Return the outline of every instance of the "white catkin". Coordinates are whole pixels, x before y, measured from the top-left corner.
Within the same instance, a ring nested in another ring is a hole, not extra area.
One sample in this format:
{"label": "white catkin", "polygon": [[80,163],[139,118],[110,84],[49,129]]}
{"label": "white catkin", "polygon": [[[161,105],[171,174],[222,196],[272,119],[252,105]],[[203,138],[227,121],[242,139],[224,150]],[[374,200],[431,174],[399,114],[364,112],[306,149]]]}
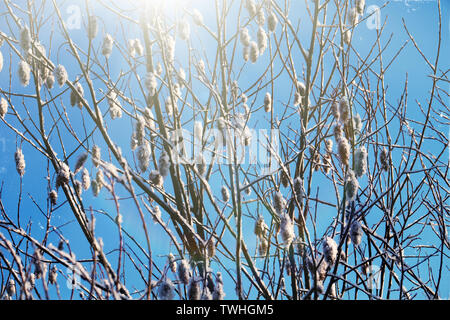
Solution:
{"label": "white catkin", "polygon": [[383,148],[380,154],[380,160],[381,170],[386,171],[388,171],[390,167],[390,164],[388,150],[385,148]]}
{"label": "white catkin", "polygon": [[99,169],[96,174],[96,182],[99,189],[102,189],[105,184],[106,184],[104,178],[104,174],[102,169]]}
{"label": "white catkin", "polygon": [[69,182],[70,174],[70,170],[66,163],[62,162],[61,161],[60,166],[56,180],[56,187],[57,189],[64,184],[66,184]]}
{"label": "white catkin", "polygon": [[188,40],[190,36],[190,26],[188,21],[184,19],[182,20],[181,20],[178,26],[178,29],[180,37],[183,40]]}
{"label": "white catkin", "polygon": [[294,181],[294,191],[297,198],[298,203],[302,203],[303,197],[304,197],[304,193],[303,180],[299,177],[297,177]]}
{"label": "white catkin", "polygon": [[169,253],[168,257],[169,267],[172,272],[175,273],[177,272],[177,264],[175,260],[175,258],[172,253]]}
{"label": "white catkin", "polygon": [[155,206],[152,211],[152,221],[153,219],[154,223],[158,223],[158,222],[161,218],[161,211],[159,206]]}
{"label": "white catkin", "polygon": [[159,173],[160,173],[162,177],[166,177],[169,173],[170,165],[170,158],[168,154],[164,151],[163,151],[160,156],[159,160],[158,161],[158,165]]}
{"label": "white catkin", "polygon": [[135,38],[137,39],[134,40],[134,45],[135,51],[138,56],[142,56],[144,53],[144,48],[140,40],[140,39]]}
{"label": "white catkin", "polygon": [[64,66],[62,65],[58,65],[55,70],[54,73],[56,77],[59,87],[61,87],[65,84],[68,79],[68,74]]}
{"label": "white catkin", "polygon": [[212,300],[213,298],[210,290],[206,285],[203,289],[203,294],[202,292],[201,300]]}
{"label": "white catkin", "polygon": [[325,260],[333,265],[337,258],[337,251],[338,247],[335,241],[335,240],[330,237],[326,237],[326,238],[323,244],[323,249]]}
{"label": "white catkin", "polygon": [[100,163],[101,157],[101,152],[100,148],[96,145],[94,145],[91,152],[92,152],[92,162],[95,167],[98,167]]}
{"label": "white catkin", "polygon": [[57,190],[51,190],[49,194],[49,198],[52,205],[55,206],[57,204],[58,194],[56,191]]}
{"label": "white catkin", "polygon": [[201,291],[200,282],[198,281],[193,277],[190,282],[189,284],[188,291],[188,296],[189,300],[200,300],[201,296]]}
{"label": "white catkin", "polygon": [[52,89],[54,85],[55,81],[54,75],[52,74],[50,74],[46,79],[46,85],[48,89]]}
{"label": "white catkin", "polygon": [[175,39],[171,36],[169,35],[166,39],[167,53],[167,57],[170,63],[172,64],[174,60],[175,56],[175,43],[176,45]]}
{"label": "white catkin", "polygon": [[272,10],[268,16],[267,24],[269,32],[274,32],[276,28],[278,21],[278,20],[274,12]]}
{"label": "white catkin", "polygon": [[28,26],[26,26],[21,29],[20,38],[20,44],[22,49],[26,54],[31,48],[31,43],[32,41],[30,32]]}
{"label": "white catkin", "polygon": [[264,99],[264,108],[265,112],[270,112],[272,108],[272,101],[271,94],[268,92],[266,92]]}
{"label": "white catkin", "polygon": [[349,164],[350,150],[350,146],[347,139],[343,136],[340,136],[339,140],[338,141],[338,153],[341,161],[344,166],[348,166]]}
{"label": "white catkin", "polygon": [[286,201],[283,196],[281,192],[280,193],[279,191],[274,194],[273,199],[274,207],[277,213],[281,216],[283,213],[286,207]]}
{"label": "white catkin", "polygon": [[267,41],[268,41],[266,32],[263,27],[260,26],[258,29],[257,38],[258,43],[259,55],[262,55],[266,49],[267,47]]}
{"label": "white catkin", "polygon": [[339,105],[337,101],[333,101],[331,105],[331,112],[336,121],[339,121],[340,119],[340,114]]}
{"label": "white catkin", "polygon": [[26,167],[24,156],[22,150],[23,149],[18,148],[15,153],[15,159],[16,169],[18,173],[22,178],[25,172],[25,165]]}
{"label": "white catkin", "polygon": [[240,38],[241,44],[245,47],[251,46],[250,45],[251,38],[248,29],[245,27],[240,30]]}
{"label": "white catkin", "polygon": [[226,186],[222,186],[221,189],[222,200],[225,202],[228,202],[230,197],[230,194],[228,188]]}
{"label": "white catkin", "polygon": [[88,172],[87,168],[84,168],[82,172],[82,186],[84,190],[88,190],[90,188],[91,182],[89,171]]}
{"label": "white catkin", "polygon": [[8,295],[11,297],[15,295],[16,293],[16,288],[15,281],[12,279],[10,279],[8,283],[7,290]]}
{"label": "white catkin", "polygon": [[331,154],[333,151],[333,141],[331,139],[327,139],[325,142],[325,148],[328,154],[329,153]]}
{"label": "white catkin", "polygon": [[353,201],[356,197],[359,186],[359,183],[357,179],[353,170],[349,170],[347,180],[346,187],[346,191],[347,201]]}
{"label": "white catkin", "polygon": [[149,175],[149,179],[151,183],[157,187],[160,187],[160,189],[163,185],[164,180],[161,174],[160,174],[158,170],[152,170]]}
{"label": "white catkin", "polygon": [[360,116],[357,112],[357,114],[353,116],[353,129],[355,134],[360,134],[362,130],[362,121]]}
{"label": "white catkin", "polygon": [[1,72],[3,68],[4,60],[2,52],[0,50],[0,72]]}
{"label": "white catkin", "polygon": [[4,118],[7,113],[8,109],[8,103],[6,99],[2,97],[0,100],[0,118],[4,119]]}
{"label": "white catkin", "polygon": [[97,36],[98,30],[98,25],[96,16],[89,16],[88,21],[88,37],[89,39],[93,39]]}
{"label": "white catkin", "polygon": [[152,72],[148,72],[145,79],[145,86],[147,89],[149,93],[149,95],[153,96],[156,92],[157,86],[157,82],[155,74]]}
{"label": "white catkin", "polygon": [[178,277],[181,282],[185,285],[187,285],[189,282],[191,275],[191,269],[189,263],[184,259],[183,259],[179,261],[178,266]]}
{"label": "white catkin", "polygon": [[18,71],[19,79],[22,86],[26,87],[29,84],[31,76],[31,72],[30,67],[28,63],[22,60],[19,62]]}
{"label": "white catkin", "polygon": [[71,106],[75,106],[76,105],[81,109],[83,105],[83,101],[82,99],[84,94],[84,90],[81,84],[81,83],[78,82],[74,85],[75,89],[76,90],[72,90],[70,96],[70,102]]}
{"label": "white catkin", "polygon": [[265,22],[265,17],[264,10],[263,10],[262,6],[260,7],[259,8],[257,12],[257,22],[259,26],[263,26]]}
{"label": "white catkin", "polygon": [[255,0],[246,0],[245,7],[247,9],[248,13],[251,18],[256,14],[257,10],[256,5],[254,1]]}
{"label": "white catkin", "polygon": [[344,123],[349,119],[350,115],[350,108],[348,99],[345,97],[344,97],[340,100],[339,105],[340,118],[343,123]]}
{"label": "white catkin", "polygon": [[88,153],[82,153],[78,158],[74,168],[74,174],[77,174],[83,167],[88,157]]}
{"label": "white catkin", "polygon": [[217,272],[216,278],[216,282],[213,293],[213,300],[223,300],[225,296],[225,293],[223,289],[223,282],[222,277],[220,272]]}
{"label": "white catkin", "polygon": [[348,14],[348,20],[351,25],[354,26],[359,23],[359,15],[356,8],[354,7],[352,8],[351,8]]}
{"label": "white catkin", "polygon": [[343,36],[344,42],[345,44],[350,45],[352,36],[352,33],[350,29],[349,29],[345,31],[344,32]]}
{"label": "white catkin", "polygon": [[306,92],[306,87],[304,83],[305,82],[299,81],[297,81],[296,84],[297,91],[299,92],[301,96],[304,96]]}
{"label": "white catkin", "polygon": [[365,6],[365,0],[356,0],[356,5],[357,13],[361,15],[363,15]]}
{"label": "white catkin", "polygon": [[254,230],[255,235],[259,238],[263,238],[265,233],[265,229],[266,231],[268,228],[265,222],[263,217],[260,215],[258,215],[258,218],[257,218],[255,223]]}
{"label": "white catkin", "polygon": [[203,17],[199,10],[197,9],[193,9],[192,13],[192,17],[195,24],[199,26],[203,25]]}
{"label": "white catkin", "polygon": [[243,50],[242,53],[244,61],[247,62],[250,58],[250,48],[249,46],[245,46],[244,48],[243,46]]}
{"label": "white catkin", "polygon": [[199,154],[196,158],[196,167],[199,174],[199,175],[203,176],[206,172],[206,161],[203,155],[204,154]]}
{"label": "white catkin", "polygon": [[143,173],[147,170],[150,160],[151,153],[151,149],[149,144],[146,140],[142,145],[139,146],[137,153],[137,155],[139,167],[142,173]]}
{"label": "white catkin", "polygon": [[91,180],[91,187],[94,197],[97,197],[100,191],[100,188],[96,181],[97,180],[93,180],[92,182]]}
{"label": "white catkin", "polygon": [[356,219],[351,225],[350,230],[350,236],[352,243],[356,246],[360,244],[362,240],[363,232],[361,225]]}
{"label": "white catkin", "polygon": [[356,177],[360,177],[366,174],[367,170],[367,152],[365,147],[363,146],[362,146],[356,150],[355,155],[355,171]]}
{"label": "white catkin", "polygon": [[138,145],[142,145],[144,143],[145,139],[145,127],[146,123],[145,119],[142,115],[138,115],[135,129],[137,142],[138,142]]}
{"label": "white catkin", "polygon": [[104,37],[103,39],[102,48],[102,55],[105,56],[106,59],[110,59],[109,58],[112,52],[113,47],[113,43],[114,41],[111,35],[107,33]]}
{"label": "white catkin", "polygon": [[171,280],[170,279],[166,279],[159,284],[158,293],[158,297],[162,300],[173,300],[175,293],[174,295],[174,290],[175,288]]}
{"label": "white catkin", "polygon": [[194,126],[194,143],[198,144],[200,147],[202,143],[203,131],[203,126],[202,122],[198,121],[195,121]]}
{"label": "white catkin", "polygon": [[127,43],[128,50],[131,57],[134,58],[136,53],[135,44],[135,39],[129,39]]}
{"label": "white catkin", "polygon": [[291,219],[287,213],[286,213],[281,216],[280,232],[284,243],[287,247],[291,244],[291,243],[295,237],[294,230],[294,226]]}
{"label": "white catkin", "polygon": [[122,116],[122,107],[117,95],[117,94],[113,89],[112,92],[111,90],[107,96],[107,97],[111,119],[113,120],[117,118],[121,118]]}
{"label": "white catkin", "polygon": [[250,43],[250,59],[252,63],[256,63],[256,62],[258,58],[260,53],[259,52],[258,44],[256,42],[252,41]]}

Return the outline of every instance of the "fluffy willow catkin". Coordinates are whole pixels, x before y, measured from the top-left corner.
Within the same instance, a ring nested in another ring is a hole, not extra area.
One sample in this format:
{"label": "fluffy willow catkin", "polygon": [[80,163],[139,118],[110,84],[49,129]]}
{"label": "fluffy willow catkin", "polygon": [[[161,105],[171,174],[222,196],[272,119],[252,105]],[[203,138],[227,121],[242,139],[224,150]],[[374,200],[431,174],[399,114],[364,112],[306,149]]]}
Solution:
{"label": "fluffy willow catkin", "polygon": [[149,72],[146,74],[145,81],[145,87],[146,87],[148,91],[150,96],[153,96],[156,92],[157,86],[157,82],[155,74],[153,72]]}
{"label": "fluffy willow catkin", "polygon": [[203,17],[199,10],[197,9],[193,9],[192,13],[192,17],[195,24],[199,26],[203,25]]}
{"label": "fluffy willow catkin", "polygon": [[152,170],[149,175],[149,179],[150,181],[154,186],[162,188],[164,181],[164,180],[162,176],[159,172],[158,170]]}
{"label": "fluffy willow catkin", "polygon": [[86,169],[88,168],[84,168],[82,172],[82,179],[81,177],[82,186],[84,190],[88,190],[89,189],[91,185],[91,181],[89,171]]}
{"label": "fluffy willow catkin", "polygon": [[139,146],[137,153],[137,155],[139,167],[142,173],[143,173],[147,170],[150,160],[151,153],[151,149],[149,143],[145,140],[143,144]]}
{"label": "fluffy willow catkin", "polygon": [[56,180],[56,189],[57,189],[61,186],[68,183],[70,178],[70,169],[66,163],[62,162],[61,161],[60,166]]}
{"label": "fluffy willow catkin", "polygon": [[16,288],[15,281],[12,279],[10,279],[8,283],[7,290],[8,295],[11,297],[15,295],[16,293]]}
{"label": "fluffy willow catkin", "polygon": [[262,216],[260,215],[259,215],[255,222],[254,231],[255,235],[259,238],[264,238],[265,230],[269,229],[268,228]]}
{"label": "fluffy willow catkin", "polygon": [[199,154],[196,158],[196,167],[198,172],[200,176],[203,176],[206,172],[207,164],[206,166],[206,161],[203,155],[204,154]]}
{"label": "fluffy willow catkin", "polygon": [[279,215],[282,215],[286,207],[286,201],[283,196],[281,192],[280,193],[279,191],[275,193],[273,197],[273,204],[276,211]]}
{"label": "fluffy willow catkin", "polygon": [[220,272],[217,272],[216,277],[216,282],[213,293],[213,300],[223,300],[225,296],[225,293],[223,289],[223,283],[222,276]]}
{"label": "fluffy willow catkin", "polygon": [[6,99],[2,97],[0,100],[0,118],[4,119],[4,118],[7,113],[8,109],[8,103]]}
{"label": "fluffy willow catkin", "polygon": [[82,153],[77,159],[74,169],[74,174],[77,174],[83,167],[88,157],[88,153]]}
{"label": "fluffy willow catkin", "polygon": [[350,115],[350,108],[348,99],[345,97],[344,97],[340,100],[339,105],[340,120],[344,123],[349,119]]}
{"label": "fluffy willow catkin", "polygon": [[267,43],[268,41],[266,32],[263,27],[260,26],[258,29],[257,35],[258,47],[259,51],[259,55],[262,55],[265,51],[267,47]]}
{"label": "fluffy willow catkin", "polygon": [[223,185],[221,188],[221,191],[222,199],[224,202],[228,202],[230,198],[230,194],[228,189],[227,187]]}
{"label": "fluffy willow catkin", "polygon": [[190,282],[188,288],[188,296],[189,300],[200,300],[201,296],[201,291],[200,282],[193,277]]}
{"label": "fluffy willow catkin", "polygon": [[264,11],[261,5],[257,11],[257,22],[259,26],[263,26],[265,22],[265,16]]}
{"label": "fluffy willow catkin", "polygon": [[190,26],[188,21],[184,19],[183,19],[179,22],[178,27],[178,31],[181,39],[184,40],[188,40],[190,36]]}
{"label": "fluffy willow catkin", "polygon": [[360,177],[366,174],[367,170],[367,152],[365,147],[363,146],[362,146],[356,150],[355,155],[355,173],[356,177]]}
{"label": "fluffy willow catkin", "polygon": [[301,203],[303,199],[304,195],[304,193],[303,180],[299,177],[297,177],[294,181],[294,191],[298,202]]}
{"label": "fluffy willow catkin", "polygon": [[209,290],[208,286],[204,286],[201,298],[201,300],[211,300],[213,299],[210,289]]}
{"label": "fluffy willow catkin", "polygon": [[103,39],[102,48],[102,55],[105,56],[106,59],[110,59],[109,58],[112,52],[114,39],[113,38],[110,34],[106,33]]}
{"label": "fluffy willow catkin", "polygon": [[55,68],[54,73],[59,87],[61,87],[65,84],[68,79],[68,74],[64,66],[63,65],[59,65]]}
{"label": "fluffy willow catkin", "polygon": [[268,92],[266,92],[264,99],[264,108],[265,112],[270,112],[272,108],[272,98],[270,93]]}
{"label": "fluffy willow catkin", "polygon": [[4,60],[2,52],[0,50],[0,72],[1,72],[3,68]]}
{"label": "fluffy willow catkin", "polygon": [[250,48],[249,46],[245,46],[244,48],[243,46],[243,50],[242,52],[243,58],[245,62],[249,61],[250,57]]}
{"label": "fluffy willow catkin", "polygon": [[344,166],[348,166],[349,164],[350,150],[350,146],[347,139],[343,136],[341,135],[338,141],[338,151],[339,157],[341,161]]}
{"label": "fluffy willow catkin", "polygon": [[29,85],[30,80],[31,76],[31,72],[30,67],[28,63],[22,60],[19,63],[18,70],[18,74],[21,85],[25,87]]}
{"label": "fluffy willow catkin", "polygon": [[22,28],[20,34],[20,45],[23,51],[26,53],[31,49],[31,43],[32,41],[30,31],[28,27],[29,26],[26,26]]}
{"label": "fluffy willow catkin", "polygon": [[250,17],[252,18],[257,12],[256,4],[255,4],[254,0],[246,0],[245,7],[247,10]]}
{"label": "fluffy willow catkin", "polygon": [[167,278],[166,278],[161,282],[160,283],[158,289],[158,295],[159,299],[164,300],[173,300],[173,299],[175,295],[174,290],[175,288],[171,280]]}
{"label": "fluffy willow catkin", "polygon": [[48,279],[50,284],[56,284],[57,280],[58,270],[56,266],[53,266],[50,271],[49,274],[49,275]]}
{"label": "fluffy willow catkin", "polygon": [[70,102],[71,106],[75,106],[76,105],[81,109],[83,105],[83,102],[84,90],[80,82],[77,82],[74,86],[75,90],[72,90],[70,96]]}
{"label": "fluffy willow catkin", "polygon": [[92,40],[93,39],[97,36],[98,30],[98,25],[96,16],[89,16],[88,21],[88,38]]}
{"label": "fluffy willow catkin", "polygon": [[291,219],[287,213],[286,213],[281,216],[280,232],[282,237],[283,243],[287,246],[289,246],[295,237],[294,230],[294,226]]}
{"label": "fluffy willow catkin", "polygon": [[183,259],[179,261],[178,266],[178,277],[181,282],[185,285],[187,285],[189,282],[191,275],[191,269],[189,264],[187,260]]}
{"label": "fluffy willow catkin", "polygon": [[134,41],[134,48],[137,55],[138,56],[142,56],[144,53],[144,48],[140,40],[141,39],[136,38]]}
{"label": "fluffy willow catkin", "polygon": [[25,172],[25,166],[26,166],[25,162],[24,155],[21,148],[18,148],[15,153],[14,159],[15,158],[16,169],[18,173],[22,178]]}
{"label": "fluffy willow catkin", "polygon": [[54,75],[53,74],[49,74],[47,78],[46,79],[45,83],[48,89],[52,89],[54,87],[55,79]]}
{"label": "fluffy willow catkin", "polygon": [[359,15],[357,9],[358,8],[353,7],[349,10],[348,17],[348,22],[353,26],[355,26],[359,21]]}
{"label": "fluffy willow catkin", "polygon": [[249,52],[251,62],[255,64],[260,54],[259,51],[258,45],[255,41],[251,41],[250,44],[250,54]]}
{"label": "fluffy willow catkin", "polygon": [[107,97],[111,119],[113,120],[117,118],[121,118],[122,116],[122,107],[117,94],[113,89],[112,92],[111,90],[107,96]]}
{"label": "fluffy willow catkin", "polygon": [[346,193],[347,201],[353,201],[356,197],[359,186],[359,183],[355,175],[354,171],[350,169],[348,173],[346,184]]}
{"label": "fluffy willow catkin", "polygon": [[164,151],[163,151],[160,156],[159,160],[158,161],[158,167],[159,171],[162,176],[162,177],[166,177],[169,173],[170,165],[170,158],[168,154]]}
{"label": "fluffy willow catkin", "polygon": [[178,272],[177,271],[177,263],[176,263],[174,255],[171,253],[169,253],[168,258],[168,262],[170,270],[174,273]]}
{"label": "fluffy willow catkin", "polygon": [[57,204],[58,192],[57,194],[56,190],[51,190],[49,194],[49,198],[52,205],[55,206]]}
{"label": "fluffy willow catkin", "polygon": [[380,156],[380,160],[381,170],[386,171],[388,171],[390,166],[389,163],[389,154],[387,149],[385,148],[384,147],[381,151]]}
{"label": "fluffy willow catkin", "polygon": [[356,246],[360,244],[362,240],[363,232],[361,225],[356,219],[351,225],[350,230],[350,238],[353,244]]}
{"label": "fluffy willow catkin", "polygon": [[338,247],[334,239],[330,237],[326,237],[326,238],[323,244],[323,250],[324,256],[327,262],[332,264],[336,261],[337,257],[338,251],[337,252]]}
{"label": "fluffy willow catkin", "polygon": [[356,0],[356,9],[358,14],[363,15],[365,6],[365,0]]}
{"label": "fluffy willow catkin", "polygon": [[276,28],[278,21],[278,19],[273,11],[271,11],[268,16],[267,23],[268,28],[269,32],[274,32]]}
{"label": "fluffy willow catkin", "polygon": [[91,152],[92,161],[93,165],[97,168],[99,166],[101,158],[101,152],[100,148],[96,145],[94,145]]}
{"label": "fluffy willow catkin", "polygon": [[240,38],[241,44],[245,47],[246,47],[250,46],[251,38],[248,29],[245,27],[240,30]]}

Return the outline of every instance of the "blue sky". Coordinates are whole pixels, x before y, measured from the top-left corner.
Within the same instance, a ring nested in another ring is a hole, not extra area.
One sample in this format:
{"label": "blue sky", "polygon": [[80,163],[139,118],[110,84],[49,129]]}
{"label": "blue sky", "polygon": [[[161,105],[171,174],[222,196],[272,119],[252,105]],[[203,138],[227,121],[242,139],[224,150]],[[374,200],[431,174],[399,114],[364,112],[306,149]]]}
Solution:
{"label": "blue sky", "polygon": [[[392,42],[384,55],[384,60],[389,61],[408,38],[403,26],[402,18],[427,57],[434,61],[437,35],[437,1],[406,1],[393,1],[381,11],[381,22],[387,21],[382,40],[383,44],[393,35]],[[420,116],[415,100],[424,104],[429,95],[428,91],[431,86],[430,70],[410,42],[387,72],[385,77],[388,88],[387,100],[394,105],[398,102],[408,74],[408,117]],[[34,203],[41,205],[42,210],[46,211],[47,187],[47,162],[24,141],[22,145],[27,166],[24,178],[21,208],[21,226],[30,222],[35,237],[41,239],[45,221]],[[16,146],[20,141],[4,124],[0,124],[0,149],[3,155],[0,159],[0,179],[3,183],[2,199],[6,208],[14,217],[17,207],[19,188],[19,177],[15,169],[13,159]],[[90,256],[89,249],[69,208],[66,204],[54,212],[53,224],[60,227],[81,259]],[[100,24],[99,35],[94,41],[94,47],[100,47],[103,33],[109,32],[117,39],[123,39],[124,35],[131,38],[143,38],[135,26],[117,24],[115,18],[94,1],[91,10],[103,20],[104,24]],[[62,40],[60,35],[43,31],[40,36],[41,42],[48,46],[49,38],[53,36],[51,57],[54,62],[64,64],[72,81],[80,72],[67,52],[67,46],[59,47]],[[133,126],[127,118],[112,122],[107,115],[108,132],[125,153],[129,152],[129,136]],[[150,238],[157,263],[164,263],[165,255],[174,249],[161,228],[148,221],[151,229]],[[443,72],[450,67],[449,55],[450,11],[449,1],[441,1],[443,38],[440,65]],[[140,231],[141,222],[132,202],[126,200],[121,203],[121,212],[124,218],[124,227],[136,233],[136,238],[144,247],[144,237]],[[109,219],[97,213],[97,235],[103,238],[106,252],[116,247],[117,231]],[[363,23],[356,28],[353,45],[363,55],[376,38],[376,31]],[[212,41],[207,39],[205,33],[196,33],[197,28],[191,25],[196,54],[212,58],[215,51]],[[292,19],[301,18],[300,41],[309,42],[311,27],[308,21],[303,1],[292,6]],[[82,196],[87,204],[115,215],[114,207],[109,195],[103,190],[98,198],[92,197],[90,190]],[[243,88],[254,82],[264,62],[259,61],[256,65],[246,64],[237,82]],[[278,80],[274,90],[274,101],[281,106],[293,87],[285,74]],[[208,26],[215,27],[213,6],[203,5],[208,1],[192,0],[187,2],[201,11]],[[323,223],[317,225],[317,237],[321,238],[335,215],[335,209],[319,206]],[[115,49],[109,61],[110,72],[113,79],[123,70],[128,68],[121,58],[119,52]],[[70,120],[76,131],[82,129],[83,119],[82,114],[77,108],[70,108],[67,93],[63,101],[70,114]],[[9,85],[8,72],[10,67],[9,50],[4,44],[0,49],[5,59],[4,67],[0,79],[0,87],[6,89]],[[254,252],[256,243],[251,219],[246,219],[246,238],[250,252]],[[70,34],[75,43],[86,49],[85,29],[82,24],[81,29],[71,29]],[[449,262],[445,260],[447,268],[440,290],[441,297],[448,298],[450,290]],[[186,65],[186,45],[177,40],[177,65]],[[252,117],[250,125],[259,128],[266,128],[267,116],[261,112]],[[84,7],[84,1],[65,1],[61,9],[63,17],[70,17],[67,8],[73,5]],[[12,89],[18,93],[32,92],[32,86],[23,89],[13,76]],[[66,133],[62,133],[67,150],[72,151],[76,146],[75,141]],[[325,182],[320,189],[319,198],[335,193]],[[298,74],[304,67],[304,62],[298,52],[294,54]],[[234,285],[226,279],[227,298],[235,298]],[[0,17],[0,30],[10,33],[4,17]],[[23,114],[22,100],[13,97],[12,102]],[[15,76],[18,59],[12,55],[11,72]],[[36,117],[36,106],[26,101],[32,117]],[[367,0],[366,7],[373,5],[381,6],[383,1]],[[423,242],[433,239],[431,234],[422,234]],[[79,151],[68,161],[73,168]],[[216,176],[211,180],[211,185],[220,184],[220,178]],[[132,283],[139,280],[135,272],[128,281]],[[449,132],[448,121],[446,125],[441,125],[442,132]],[[256,96],[257,104],[263,100],[263,93]],[[14,125],[19,125],[10,115],[7,119]],[[433,145],[426,144],[427,151],[434,152]],[[249,214],[255,214],[256,208],[250,205]],[[362,106],[356,105],[357,112],[363,114]],[[56,245],[57,239],[54,234],[49,237]],[[95,142],[101,145],[99,136],[94,135]],[[116,253],[110,253],[111,261],[115,261]],[[143,97],[136,93],[137,98],[142,104]],[[240,59],[241,48],[238,43],[237,51]],[[217,263],[213,261],[212,268],[216,271]],[[274,112],[281,116],[281,107]],[[179,8],[174,8],[174,13],[180,14]],[[14,26],[13,31],[16,36],[19,32]],[[102,104],[102,110],[106,111],[106,104]],[[53,183],[54,179],[53,170],[50,170]],[[64,151],[56,150],[61,157]],[[53,94],[63,89],[55,88]],[[363,178],[360,185],[368,183]],[[267,54],[260,59],[269,59]],[[25,4],[24,0],[15,2]],[[236,26],[230,25],[230,31]],[[230,272],[234,272],[230,264]],[[228,236],[227,241],[233,240]],[[92,128],[90,122],[87,127]]]}

